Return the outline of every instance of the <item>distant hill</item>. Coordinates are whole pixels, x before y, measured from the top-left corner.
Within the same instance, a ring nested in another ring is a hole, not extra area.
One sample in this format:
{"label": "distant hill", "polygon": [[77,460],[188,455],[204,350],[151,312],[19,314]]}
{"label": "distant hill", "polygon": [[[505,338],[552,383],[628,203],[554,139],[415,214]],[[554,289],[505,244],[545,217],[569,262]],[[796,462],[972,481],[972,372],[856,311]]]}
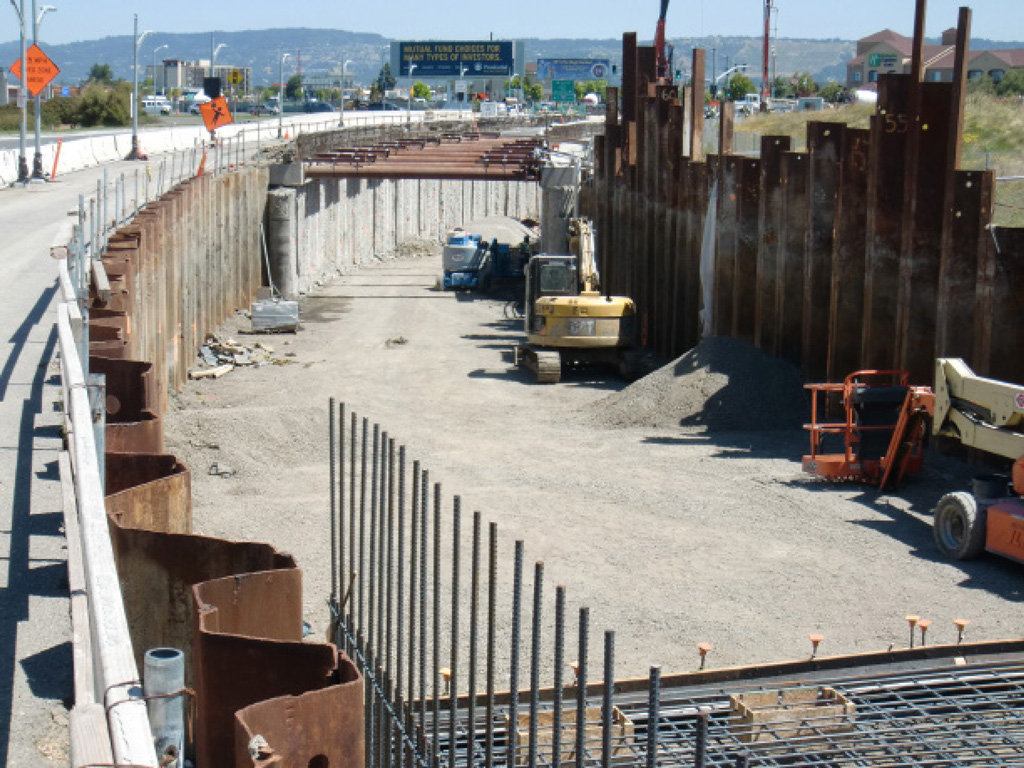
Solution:
{"label": "distant hill", "polygon": [[[218,63],[252,67],[254,82],[264,85],[278,81],[280,52],[301,53],[303,71],[309,75],[338,69],[345,58],[352,61],[349,71],[357,82],[367,83],[377,75],[391,39],[374,34],[334,30],[296,28],[214,33],[215,43],[227,45],[218,55]],[[845,62],[854,56],[855,42],[835,39],[829,40],[779,39],[775,40],[775,73],[784,76],[797,72],[811,72],[819,82],[845,79]],[[44,45],[44,49],[62,70],[58,83],[75,84],[85,79],[93,63],[109,63],[116,77],[131,79],[133,47],[130,35],[58,45]],[[740,62],[749,65],[748,73],[758,79],[761,59],[761,38],[713,36],[698,38],[679,38],[668,41],[675,46],[677,68],[687,69],[693,47],[701,47],[708,51],[708,74],[721,72]],[[528,61],[544,58],[607,58],[618,64],[621,57],[621,39],[524,39]],[[166,44],[158,56],[191,60],[210,58],[210,34],[154,34],[145,40],[140,51],[140,75],[151,62],[154,48]],[[19,57],[18,42],[0,43],[0,63],[7,65]],[[1024,43],[1013,43],[976,40],[971,43],[976,48],[1024,47]],[[288,61],[288,69],[293,72],[294,61]]]}

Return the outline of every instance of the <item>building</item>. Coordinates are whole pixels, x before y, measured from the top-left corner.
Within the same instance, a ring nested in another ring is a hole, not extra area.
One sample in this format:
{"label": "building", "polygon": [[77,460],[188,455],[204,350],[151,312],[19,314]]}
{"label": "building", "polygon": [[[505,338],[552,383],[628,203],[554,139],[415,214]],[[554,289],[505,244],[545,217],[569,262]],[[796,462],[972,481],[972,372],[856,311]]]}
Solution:
{"label": "building", "polygon": [[[909,73],[911,64],[913,40],[888,29],[858,40],[856,55],[847,65],[847,88],[873,88],[880,74],[893,73]],[[968,79],[989,75],[997,83],[1009,69],[1024,67],[1024,48],[1014,49],[968,51]],[[940,44],[925,44],[924,49],[923,67],[925,80],[935,82],[952,82],[953,75],[957,29],[951,28],[943,33]]]}
{"label": "building", "polygon": [[157,66],[147,65],[146,77],[154,83],[156,93],[167,95],[175,88],[182,93],[202,89],[204,77],[220,77],[223,90],[231,88],[229,79],[232,72],[237,70],[242,78],[235,92],[239,95],[251,93],[251,67],[242,67],[229,64],[216,65],[211,75],[210,60],[186,61],[175,59],[165,59]]}

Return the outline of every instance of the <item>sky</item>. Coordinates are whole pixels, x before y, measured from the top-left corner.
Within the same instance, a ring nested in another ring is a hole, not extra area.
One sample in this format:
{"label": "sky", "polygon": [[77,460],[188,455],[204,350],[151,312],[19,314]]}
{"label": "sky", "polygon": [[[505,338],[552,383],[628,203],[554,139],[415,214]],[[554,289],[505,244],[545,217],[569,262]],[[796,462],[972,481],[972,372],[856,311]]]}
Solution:
{"label": "sky", "polygon": [[[636,31],[642,40],[653,38],[660,0],[625,1],[583,0],[439,0],[382,0],[378,2],[343,0],[300,0],[288,3],[281,0],[178,0],[174,2],[142,3],[137,0],[37,0],[38,5],[55,4],[59,10],[47,14],[41,28],[40,41],[58,44],[133,33],[133,14],[138,12],[140,29],[166,33],[224,31],[286,27],[312,27],[374,33],[403,40],[436,39],[538,38],[619,38],[624,31]],[[888,27],[911,37],[915,0],[773,0],[777,8],[776,24],[778,37],[854,40]],[[763,32],[763,0],[670,0],[666,28],[669,39],[710,35],[758,36]],[[1024,41],[1023,0],[981,0],[974,5],[973,37]],[[956,25],[960,0],[929,0],[926,32],[931,38]],[[17,14],[7,2],[0,9],[0,42],[18,39]],[[26,5],[26,17],[32,17],[30,0],[13,0]]]}

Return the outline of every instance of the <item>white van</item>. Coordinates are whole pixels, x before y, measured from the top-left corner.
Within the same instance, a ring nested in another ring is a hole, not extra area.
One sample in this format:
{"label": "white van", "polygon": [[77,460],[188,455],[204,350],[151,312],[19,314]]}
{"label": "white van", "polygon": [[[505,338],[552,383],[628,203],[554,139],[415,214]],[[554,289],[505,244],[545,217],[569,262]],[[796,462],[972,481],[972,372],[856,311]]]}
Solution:
{"label": "white van", "polygon": [[162,115],[168,115],[172,112],[172,107],[170,103],[165,97],[157,96],[145,96],[142,100],[142,110],[148,112],[157,112]]}

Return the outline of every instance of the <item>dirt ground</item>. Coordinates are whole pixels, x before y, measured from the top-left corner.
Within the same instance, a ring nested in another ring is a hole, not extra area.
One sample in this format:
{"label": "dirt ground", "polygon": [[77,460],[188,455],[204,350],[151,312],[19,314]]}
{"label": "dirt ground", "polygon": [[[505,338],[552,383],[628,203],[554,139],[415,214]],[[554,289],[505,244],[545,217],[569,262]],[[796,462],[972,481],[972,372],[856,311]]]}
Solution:
{"label": "dirt ground", "polygon": [[[929,511],[943,492],[966,487],[970,470],[953,460],[929,455],[925,471],[897,493],[880,494],[867,487],[825,485],[801,474],[799,461],[808,441],[800,429],[766,431],[708,430],[692,417],[686,425],[632,425],[622,408],[640,398],[669,400],[664,389],[619,393],[626,385],[609,372],[571,373],[560,385],[537,386],[512,367],[510,349],[519,336],[518,324],[503,318],[503,301],[437,291],[441,258],[435,253],[387,260],[338,278],[302,302],[303,329],[296,336],[241,336],[249,321],[240,314],[220,334],[250,344],[261,340],[284,364],[238,369],[220,379],[192,382],[175,401],[167,423],[167,446],[192,468],[196,530],[207,535],[266,541],[295,554],[306,575],[305,614],[320,638],[326,626],[329,565],[327,410],[330,395],[381,425],[444,484],[445,494],[461,494],[464,506],[500,523],[503,572],[511,572],[510,543],[524,539],[528,573],[535,559],[546,562],[545,586],[565,585],[570,606],[589,605],[595,653],[604,629],[617,630],[616,676],[644,676],[655,662],[669,673],[696,668],[698,641],[714,645],[708,664],[718,667],[807,657],[809,632],[824,634],[823,655],[876,651],[908,643],[907,613],[933,620],[929,643],[956,641],[953,618],[969,618],[968,639],[977,641],[1021,636],[1021,566],[992,556],[964,563],[946,562],[933,546]],[[756,370],[746,377],[747,398],[715,398],[733,408],[750,408],[750,423],[769,423],[757,414],[775,405],[759,393]],[[208,474],[214,463],[235,473]],[[727,423],[748,423],[734,413]]]}

